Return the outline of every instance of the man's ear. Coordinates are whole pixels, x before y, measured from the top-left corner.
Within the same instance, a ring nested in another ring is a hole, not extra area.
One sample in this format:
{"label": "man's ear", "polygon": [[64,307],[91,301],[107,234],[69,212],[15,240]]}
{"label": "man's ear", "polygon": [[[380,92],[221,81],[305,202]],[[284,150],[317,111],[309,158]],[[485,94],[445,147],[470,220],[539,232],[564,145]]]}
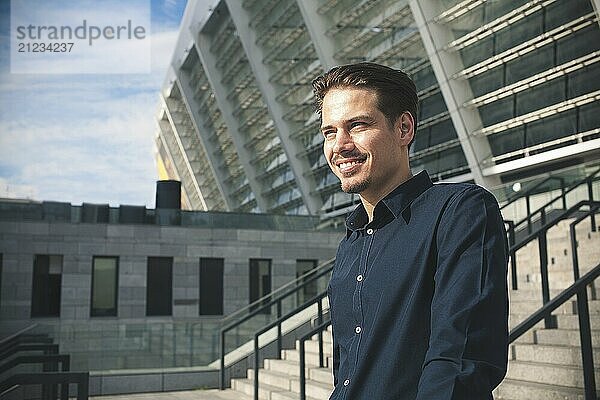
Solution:
{"label": "man's ear", "polygon": [[396,121],[395,128],[400,136],[400,140],[402,145],[407,146],[410,144],[414,136],[414,119],[410,112],[404,112]]}

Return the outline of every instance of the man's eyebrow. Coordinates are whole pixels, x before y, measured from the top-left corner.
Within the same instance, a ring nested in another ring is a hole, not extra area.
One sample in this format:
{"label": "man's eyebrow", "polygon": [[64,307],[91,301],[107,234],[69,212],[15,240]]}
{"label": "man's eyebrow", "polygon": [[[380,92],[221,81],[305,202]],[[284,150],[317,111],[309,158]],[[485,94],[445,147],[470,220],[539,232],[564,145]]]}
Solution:
{"label": "man's eyebrow", "polygon": [[[343,124],[347,124],[359,121],[365,121],[369,123],[373,123],[376,122],[374,118],[368,115],[359,115],[354,117],[353,117],[343,122],[345,123]],[[325,131],[325,130],[334,128],[333,124],[320,127],[321,131]]]}

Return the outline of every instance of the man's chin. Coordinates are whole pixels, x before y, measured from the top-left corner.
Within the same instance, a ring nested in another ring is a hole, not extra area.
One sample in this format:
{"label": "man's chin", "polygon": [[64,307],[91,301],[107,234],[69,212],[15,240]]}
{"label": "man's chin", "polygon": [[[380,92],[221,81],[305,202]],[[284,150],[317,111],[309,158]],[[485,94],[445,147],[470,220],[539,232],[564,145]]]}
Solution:
{"label": "man's chin", "polygon": [[367,179],[362,181],[354,182],[346,182],[342,181],[341,184],[341,188],[343,192],[350,194],[359,194],[365,190],[366,189],[367,189],[370,183]]}

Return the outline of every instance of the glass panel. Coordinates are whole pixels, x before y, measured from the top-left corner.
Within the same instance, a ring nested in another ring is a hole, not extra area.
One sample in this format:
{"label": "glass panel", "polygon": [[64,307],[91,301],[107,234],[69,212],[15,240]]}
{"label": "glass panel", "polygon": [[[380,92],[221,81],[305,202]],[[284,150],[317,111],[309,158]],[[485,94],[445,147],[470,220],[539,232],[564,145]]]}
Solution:
{"label": "glass panel", "polygon": [[502,66],[500,66],[484,73],[475,76],[469,79],[470,85],[474,96],[477,97],[482,95],[493,91],[503,86],[504,76],[504,71]]}
{"label": "glass panel", "polygon": [[118,277],[118,257],[93,257],[92,280],[92,289],[91,316],[117,316],[117,299]]}
{"label": "glass panel", "polygon": [[449,118],[431,126],[430,135],[430,146],[434,146],[448,141],[457,138],[457,135],[451,119]]}
{"label": "glass panel", "polygon": [[568,88],[569,98],[573,98],[596,90],[600,90],[600,63],[597,62],[591,65],[574,72],[568,75]]}
{"label": "glass panel", "polygon": [[537,36],[543,32],[543,17],[541,11],[539,11],[511,25],[507,28],[500,30],[496,35],[495,42],[496,50],[496,54],[500,53]]}
{"label": "glass panel", "polygon": [[419,107],[420,115],[419,120],[423,120],[443,112],[447,109],[441,92],[431,96],[426,98],[420,102]]}
{"label": "glass panel", "polygon": [[520,128],[515,128],[490,136],[489,139],[490,145],[494,156],[511,152],[524,148],[525,144],[525,134],[524,127],[518,127]]}
{"label": "glass panel", "polygon": [[506,84],[511,84],[550,68],[554,65],[554,52],[552,44],[549,44],[513,60],[506,64]]}
{"label": "glass panel", "polygon": [[479,111],[481,116],[482,122],[484,126],[489,126],[502,121],[507,120],[514,117],[513,110],[513,96],[511,96],[501,100],[479,107]]}
{"label": "glass panel", "polygon": [[579,108],[579,131],[583,132],[600,127],[600,113],[599,111],[600,107],[600,103],[598,101],[585,105]]}
{"label": "glass panel", "polygon": [[559,40],[557,43],[557,63],[560,64],[574,59],[590,53],[600,48],[600,31],[597,23],[595,23],[590,26],[575,32],[564,39]]}
{"label": "glass panel", "polygon": [[575,110],[571,110],[544,119],[527,124],[526,139],[526,145],[530,146],[570,135],[576,132],[576,115]]}
{"label": "glass panel", "polygon": [[559,78],[521,92],[516,95],[516,105],[517,115],[522,115],[548,106],[554,104],[559,103],[565,100],[565,78]]}
{"label": "glass panel", "polygon": [[545,21],[546,27],[546,32],[571,21],[583,15],[593,11],[590,0],[571,0],[567,2],[558,1],[546,7],[546,17]]}

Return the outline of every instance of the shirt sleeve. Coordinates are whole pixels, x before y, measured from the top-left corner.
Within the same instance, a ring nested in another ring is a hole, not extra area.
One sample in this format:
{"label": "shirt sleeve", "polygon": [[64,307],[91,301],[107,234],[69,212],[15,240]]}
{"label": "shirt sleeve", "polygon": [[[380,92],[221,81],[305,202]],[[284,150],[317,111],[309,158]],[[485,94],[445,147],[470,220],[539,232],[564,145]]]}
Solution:
{"label": "shirt sleeve", "polygon": [[508,347],[508,305],[507,282],[508,249],[503,221],[495,197],[482,188],[474,185],[457,194],[449,202],[440,219],[436,234],[437,262],[434,278],[434,292],[431,305],[431,327],[428,347],[418,387],[417,400],[443,400],[492,399],[491,391],[501,382],[506,372]]}

